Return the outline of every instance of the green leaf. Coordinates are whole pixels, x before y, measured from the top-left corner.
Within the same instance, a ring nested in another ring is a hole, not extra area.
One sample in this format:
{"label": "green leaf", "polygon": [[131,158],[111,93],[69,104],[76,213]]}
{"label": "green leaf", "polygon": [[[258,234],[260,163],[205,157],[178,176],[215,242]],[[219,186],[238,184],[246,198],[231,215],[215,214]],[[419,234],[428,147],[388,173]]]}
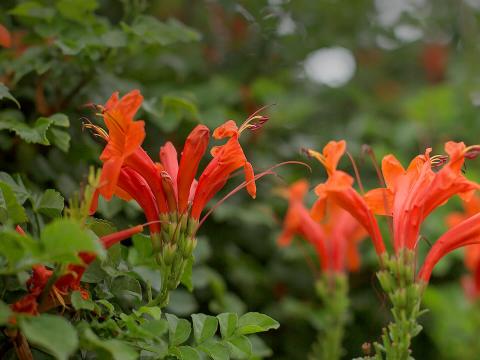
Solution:
{"label": "green leaf", "polygon": [[22,317],[19,322],[20,328],[23,333],[29,342],[44,349],[48,353],[60,360],[66,360],[74,353],[77,348],[78,344],[77,332],[70,322],[63,317],[47,314],[42,314],[35,317]]}
{"label": "green leaf", "polygon": [[64,206],[64,198],[60,194],[60,193],[52,189],[47,189],[38,200],[34,205],[34,211],[52,218],[60,216],[63,210]]}
{"label": "green leaf", "polygon": [[46,135],[48,130],[52,123],[52,121],[46,118],[38,118],[32,126],[31,126],[23,121],[20,116],[23,116],[17,112],[7,110],[2,112],[0,115],[0,130],[8,130],[13,132],[22,139],[27,142],[45,145],[51,145]]}
{"label": "green leaf", "polygon": [[91,230],[99,237],[101,237],[112,233],[117,231],[117,229],[113,223],[107,220],[90,217],[90,218],[87,219],[86,223],[87,227]]}
{"label": "green leaf", "polygon": [[23,236],[12,230],[5,230],[0,232],[0,253],[5,259],[7,261],[8,269],[13,271],[16,269],[21,269],[30,266],[39,261],[33,257],[38,251],[38,243],[28,235]]}
{"label": "green leaf", "polygon": [[268,316],[257,312],[250,312],[243,315],[239,318],[238,325],[237,329],[235,333],[238,335],[244,335],[267,331],[271,329],[276,329],[279,327],[279,323],[275,320]]}
{"label": "green leaf", "polygon": [[14,192],[17,199],[20,204],[22,204],[30,197],[30,193],[29,192],[26,188],[20,176],[18,175],[15,176],[15,179],[7,173],[3,172],[0,172],[0,182],[3,182],[9,185]]}
{"label": "green leaf", "polygon": [[160,320],[153,320],[144,322],[141,326],[142,329],[150,333],[154,338],[158,338],[160,337],[167,332],[168,328],[168,322],[163,319],[158,319]]}
{"label": "green leaf", "polygon": [[199,352],[194,348],[190,346],[180,346],[170,349],[170,354],[175,356],[181,360],[201,360],[202,358]]}
{"label": "green leaf", "polygon": [[135,249],[136,253],[136,257],[138,257],[137,261],[139,261],[143,258],[143,262],[152,257],[153,253],[152,241],[151,241],[150,237],[144,234],[137,234],[132,237],[133,247]]}
{"label": "green leaf", "polygon": [[127,39],[127,35],[126,37],[125,33],[120,30],[112,30],[102,34],[101,39],[105,46],[112,48],[117,48],[124,47],[128,44]]}
{"label": "green leaf", "polygon": [[246,336],[240,335],[242,336],[237,336],[228,340],[227,344],[229,348],[232,357],[238,359],[249,359],[252,354],[252,344]]}
{"label": "green leaf", "polygon": [[226,339],[232,337],[237,327],[238,319],[238,315],[235,313],[224,313],[217,315],[217,316],[220,326],[220,331],[223,339]]}
{"label": "green leaf", "polygon": [[10,308],[7,304],[0,300],[0,325],[4,325],[8,324],[8,321],[12,313],[11,309]]}
{"label": "green leaf", "polygon": [[161,308],[154,306],[155,307],[143,306],[136,310],[132,311],[139,317],[140,317],[145,314],[149,315],[150,316],[155,320],[159,320],[161,319],[161,315],[162,313]]}
{"label": "green leaf", "polygon": [[187,260],[186,265],[181,277],[181,282],[191,293],[193,290],[192,275],[192,271],[194,260],[194,256],[189,256],[191,257]]}
{"label": "green leaf", "polygon": [[50,261],[56,261],[66,263],[74,263],[78,262],[78,253],[83,251],[96,253],[99,257],[104,255],[104,251],[102,246],[93,233],[85,231],[78,222],[70,219],[57,219],[44,227],[40,237],[40,242],[44,249],[46,255]]}
{"label": "green leaf", "polygon": [[58,127],[62,127],[66,128],[70,126],[70,122],[68,116],[62,113],[56,113],[46,118],[50,120],[51,120],[53,125]]}
{"label": "green leaf", "polygon": [[42,19],[47,20],[51,20],[55,14],[55,10],[47,7],[35,1],[26,1],[16,6],[16,7],[9,11],[10,14],[23,17],[28,17]]}
{"label": "green leaf", "polygon": [[228,348],[223,344],[219,342],[212,339],[210,339],[210,340],[203,343],[199,346],[197,347],[211,357],[214,360],[227,360],[230,358]]}
{"label": "green leaf", "polygon": [[80,23],[84,23],[86,19],[89,19],[93,13],[94,10],[98,8],[98,2],[95,0],[60,0],[56,2],[56,6],[60,14],[64,16],[65,18],[76,21]]}
{"label": "green leaf", "polygon": [[119,276],[114,279],[112,283],[111,291],[114,296],[119,300],[122,306],[130,307],[135,305],[142,300],[142,289],[140,283],[134,278],[130,276]]}
{"label": "green leaf", "polygon": [[61,150],[66,153],[69,150],[70,146],[70,142],[71,138],[69,133],[67,131],[58,129],[56,128],[50,127],[47,132],[47,137],[51,143],[52,143]]}
{"label": "green leaf", "polygon": [[203,314],[191,314],[193,326],[195,342],[201,343],[210,338],[214,336],[217,330],[218,325],[218,321],[216,317]]}
{"label": "green leaf", "polygon": [[23,114],[16,110],[6,110],[0,113],[0,130],[8,130],[14,132],[26,142],[45,145],[50,145],[51,142],[63,151],[67,152],[69,148],[70,136],[68,132],[57,127],[64,128],[69,127],[69,121],[66,115],[59,113],[53,115],[49,117],[40,117],[32,125],[25,123]]}
{"label": "green leaf", "polygon": [[23,207],[18,201],[11,187],[6,183],[0,181],[0,222],[4,223],[10,221],[14,224],[22,223],[27,221],[27,216]]}
{"label": "green leaf", "polygon": [[82,296],[80,291],[74,291],[71,295],[71,302],[75,310],[84,310],[93,311],[95,305],[93,301],[89,299],[84,299]]}
{"label": "green leaf", "polygon": [[181,344],[185,342],[190,337],[191,329],[190,323],[187,320],[178,318],[174,315],[170,314],[166,314],[167,319],[169,327],[169,341],[171,346],[176,346]]}
{"label": "green leaf", "polygon": [[155,44],[164,46],[179,42],[199,41],[200,37],[199,33],[176,20],[171,19],[166,23],[160,21],[152,16],[142,15],[137,17],[131,26],[123,24],[125,30],[130,33],[137,36],[138,39],[148,44]]}
{"label": "green leaf", "polygon": [[16,104],[18,108],[20,108],[20,104],[16,99],[9,91],[9,90],[4,84],[0,82],[0,100],[4,98],[12,101]]}
{"label": "green leaf", "polygon": [[138,358],[138,355],[134,349],[123,342],[115,339],[111,339],[105,340],[99,338],[91,329],[84,325],[81,329],[81,333],[82,343],[85,343],[86,347],[93,350],[97,353],[99,359],[105,359],[110,358],[116,360],[134,360]]}

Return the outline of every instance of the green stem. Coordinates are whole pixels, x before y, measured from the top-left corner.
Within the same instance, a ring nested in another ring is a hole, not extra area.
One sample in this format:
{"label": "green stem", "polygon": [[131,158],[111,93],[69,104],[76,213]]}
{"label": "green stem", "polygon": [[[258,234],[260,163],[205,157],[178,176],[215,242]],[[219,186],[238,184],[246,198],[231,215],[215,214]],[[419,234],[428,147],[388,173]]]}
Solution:
{"label": "green stem", "polygon": [[369,359],[404,360],[413,359],[412,355],[411,346],[412,339],[420,333],[422,328],[417,321],[418,317],[423,313],[420,308],[423,291],[423,287],[415,281],[415,252],[408,250],[402,250],[397,255],[391,257],[385,256],[383,260],[385,267],[376,274],[383,289],[386,293],[392,305],[391,312],[393,319],[387,327],[383,329],[382,336],[382,344],[375,343],[374,347],[376,351],[375,357],[368,356],[363,359]]}
{"label": "green stem", "polygon": [[146,304],[149,306],[158,306],[161,308],[167,307],[169,300],[169,293],[177,288],[181,280],[187,264],[192,257],[193,251],[196,245],[196,240],[192,234],[194,230],[198,226],[198,222],[189,220],[186,216],[178,216],[174,213],[163,216],[164,223],[160,234],[156,234],[151,238],[157,264],[160,266],[161,276],[161,289],[157,296]]}
{"label": "green stem", "polygon": [[336,360],[340,359],[344,351],[342,345],[345,328],[348,318],[349,299],[348,298],[348,280],[346,275],[342,273],[324,273],[320,279],[316,284],[317,293],[323,304],[324,310],[324,327],[318,333],[316,342],[312,345],[312,349],[309,358],[312,360]]}

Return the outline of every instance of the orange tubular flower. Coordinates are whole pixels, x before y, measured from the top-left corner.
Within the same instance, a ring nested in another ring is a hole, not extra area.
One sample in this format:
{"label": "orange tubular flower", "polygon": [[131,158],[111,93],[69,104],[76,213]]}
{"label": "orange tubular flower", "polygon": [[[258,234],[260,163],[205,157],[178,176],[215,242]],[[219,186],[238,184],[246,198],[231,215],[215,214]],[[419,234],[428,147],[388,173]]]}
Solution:
{"label": "orange tubular flower", "polygon": [[324,148],[322,154],[312,150],[308,150],[309,155],[314,157],[322,163],[327,171],[328,177],[326,182],[317,186],[314,192],[319,196],[311,211],[313,218],[320,221],[324,215],[326,205],[328,200],[332,201],[352,215],[367,231],[372,239],[376,251],[378,255],[382,255],[385,251],[385,247],[378,225],[376,218],[361,195],[353,188],[353,178],[344,172],[336,169],[339,160],[344,154],[346,147],[346,141],[330,141]]}
{"label": "orange tubular flower", "polygon": [[444,148],[450,159],[440,171],[434,172],[432,168],[443,164],[446,160],[443,156],[429,157],[431,149],[427,149],[424,155],[420,155],[413,159],[406,171],[393,155],[387,155],[382,162],[382,170],[387,187],[372,190],[365,195],[365,200],[376,214],[393,216],[393,231],[394,247],[396,252],[404,248],[415,249],[418,239],[421,224],[434,209],[444,204],[453,196],[457,194],[466,199],[472,196],[473,192],[478,188],[478,184],[470,181],[464,177],[461,170],[466,156],[472,148],[467,148],[463,143],[447,142]]}
{"label": "orange tubular flower", "polygon": [[366,236],[366,231],[348,212],[335,205],[329,206],[328,219],[321,224],[315,221],[303,204],[303,199],[308,189],[308,183],[304,180],[299,180],[290,187],[288,192],[289,200],[289,207],[284,222],[284,229],[278,240],[280,245],[288,245],[291,241],[292,237],[297,234],[303,237],[311,243],[315,248],[319,258],[323,271],[344,272],[346,268],[351,271],[356,271],[359,267],[359,257],[357,249],[358,242]]}
{"label": "orange tubular flower", "polygon": [[215,147],[211,151],[213,158],[203,172],[199,179],[193,202],[191,214],[193,218],[198,220],[202,211],[207,203],[226,183],[230,175],[236,170],[242,167],[244,168],[247,192],[254,198],[256,197],[256,187],[254,177],[254,172],[252,166],[247,160],[239,141],[239,137],[242,131],[254,125],[248,123],[254,118],[250,118],[238,129],[234,121],[230,120],[214,130],[213,137],[216,139],[222,139],[228,137],[230,138],[224,145]]}
{"label": "orange tubular flower", "polygon": [[148,155],[141,147],[145,136],[144,121],[134,121],[133,118],[141,105],[143,97],[138,90],[134,90],[119,99],[118,92],[113,94],[104,107],[102,112],[103,118],[108,129],[108,135],[104,130],[92,125],[87,126],[94,129],[98,135],[107,140],[107,145],[101,154],[100,159],[104,163],[100,180],[100,194],[109,200],[115,192],[122,167],[126,166],[133,169],[143,176],[153,192],[159,211],[164,213],[168,212],[168,208],[163,190],[161,184],[160,176],[157,167]]}
{"label": "orange tubular flower", "polygon": [[12,44],[12,39],[10,33],[7,29],[6,27],[1,24],[0,25],[0,46],[4,47],[5,48],[10,48]]}
{"label": "orange tubular flower", "polygon": [[186,139],[178,171],[177,183],[178,193],[178,206],[179,212],[183,214],[187,210],[188,204],[196,190],[197,184],[195,180],[195,176],[197,172],[200,161],[206,150],[208,145],[210,133],[209,129],[203,125],[197,125]]}
{"label": "orange tubular flower", "polygon": [[[462,278],[462,283],[467,297],[473,300],[480,297],[480,244],[473,245],[465,246],[465,265],[470,272],[470,275],[467,275]],[[451,228],[459,224],[470,217],[480,213],[480,197],[477,194],[468,201],[463,202],[464,212],[456,212],[449,215],[446,220],[447,224]]]}
{"label": "orange tubular flower", "polygon": [[106,125],[109,131],[107,139],[108,142],[100,157],[104,164],[100,180],[102,185],[101,189],[101,193],[107,200],[111,198],[114,193],[120,172],[126,158],[134,153],[141,145],[145,137],[144,121],[133,121],[133,117],[141,105],[143,98],[138,90],[134,90],[119,100],[118,92],[114,93],[107,102],[103,110],[103,117]]}
{"label": "orange tubular flower", "polygon": [[329,269],[330,261],[327,254],[326,241],[326,235],[320,225],[310,216],[309,212],[305,207],[303,203],[303,199],[308,190],[308,182],[304,180],[300,180],[290,186],[288,190],[289,204],[288,210],[285,216],[283,230],[278,239],[279,245],[284,246],[289,245],[293,237],[297,234],[309,241],[315,248],[323,270]]}
{"label": "orange tubular flower", "polygon": [[149,225],[151,233],[156,233],[160,232],[160,224],[158,223],[159,217],[159,213],[155,201],[155,199],[149,186],[145,179],[133,169],[126,167],[122,169],[119,177],[118,186],[116,190],[116,195],[125,200],[135,199],[144,211],[147,221],[151,224]]}
{"label": "orange tubular flower", "polygon": [[423,265],[418,275],[419,280],[428,283],[433,269],[440,259],[450,252],[458,248],[476,244],[480,244],[480,213],[477,214],[463,221],[450,229],[437,240],[428,253]]}

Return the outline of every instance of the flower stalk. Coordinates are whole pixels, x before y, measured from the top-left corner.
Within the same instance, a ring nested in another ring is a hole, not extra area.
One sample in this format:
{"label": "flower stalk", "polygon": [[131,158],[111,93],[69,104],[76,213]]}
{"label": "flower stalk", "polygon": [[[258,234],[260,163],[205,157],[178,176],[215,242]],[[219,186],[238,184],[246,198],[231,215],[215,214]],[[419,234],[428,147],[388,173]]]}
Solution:
{"label": "flower stalk", "polygon": [[312,360],[339,360],[345,352],[342,346],[346,326],[349,317],[348,278],[345,273],[335,272],[324,272],[316,283],[316,293],[322,303],[324,316],[323,327],[318,333],[316,342],[313,344],[309,359]]}
{"label": "flower stalk", "polygon": [[195,231],[198,226],[197,220],[172,213],[165,216],[165,225],[162,227],[160,235],[152,237],[156,256],[156,260],[161,270],[161,289],[157,296],[151,301],[149,305],[154,306],[165,307],[169,301],[169,292],[176,289],[180,283],[183,274],[188,262],[192,257],[197,241],[195,237]]}
{"label": "flower stalk", "polygon": [[391,308],[392,320],[388,326],[383,329],[381,338],[383,343],[374,342],[375,357],[368,356],[363,359],[388,360],[403,360],[412,359],[411,354],[411,340],[421,332],[422,326],[418,324],[417,319],[426,311],[421,311],[420,308],[424,287],[421,283],[415,280],[415,254],[413,250],[404,249],[397,254],[390,257],[384,253],[383,260],[384,268],[377,272],[377,277],[383,290],[387,294],[392,306]]}

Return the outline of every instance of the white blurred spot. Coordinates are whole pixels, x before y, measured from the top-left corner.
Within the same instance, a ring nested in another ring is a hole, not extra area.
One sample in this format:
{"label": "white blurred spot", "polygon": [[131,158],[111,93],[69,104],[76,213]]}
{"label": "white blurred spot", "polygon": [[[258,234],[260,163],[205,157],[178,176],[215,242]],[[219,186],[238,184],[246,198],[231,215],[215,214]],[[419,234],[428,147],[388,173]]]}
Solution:
{"label": "white blurred spot", "polygon": [[478,9],[480,9],[480,0],[465,0],[465,2],[473,8]]}
{"label": "white blurred spot", "polygon": [[406,42],[411,42],[415,41],[419,39],[423,36],[423,31],[419,28],[415,26],[406,24],[403,24],[396,26],[394,30],[395,36],[400,40]]}
{"label": "white blurred spot", "polygon": [[289,35],[295,32],[296,26],[296,25],[292,18],[289,14],[283,16],[282,17],[279,23],[277,30],[278,35],[282,36],[287,35]]}
{"label": "white blurred spot", "polygon": [[347,83],[353,76],[355,72],[356,66],[355,60],[352,54],[348,49],[341,47],[332,47],[330,48],[323,48],[310,53],[307,57],[304,63],[304,67],[307,77],[314,82],[321,83],[333,87],[339,87]]}
{"label": "white blurred spot", "polygon": [[378,46],[386,50],[392,50],[398,48],[399,44],[397,42],[390,38],[383,35],[377,35],[375,39]]}
{"label": "white blurred spot", "polygon": [[425,0],[375,0],[375,5],[377,12],[378,19],[380,24],[384,26],[390,26],[395,24],[399,19],[403,12],[412,12],[421,6],[425,5]]}

